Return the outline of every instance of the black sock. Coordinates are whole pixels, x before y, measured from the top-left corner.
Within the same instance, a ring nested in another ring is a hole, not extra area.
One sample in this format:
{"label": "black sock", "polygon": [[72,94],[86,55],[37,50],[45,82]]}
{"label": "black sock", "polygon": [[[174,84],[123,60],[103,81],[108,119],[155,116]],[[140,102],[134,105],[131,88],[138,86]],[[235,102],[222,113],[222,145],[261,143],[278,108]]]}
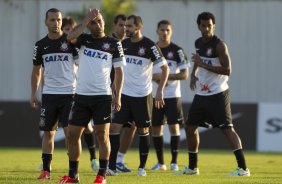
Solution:
{"label": "black sock", "polygon": [[43,170],[46,171],[50,172],[50,167],[52,158],[52,154],[50,154],[42,153],[42,158],[43,166]]}
{"label": "black sock", "polygon": [[77,178],[78,176],[78,169],[79,161],[69,161],[69,177],[73,178]]}
{"label": "black sock", "polygon": [[94,138],[94,133],[84,133],[84,138],[88,148],[90,155],[90,161],[94,159],[96,159],[96,155]]}
{"label": "black sock", "polygon": [[164,164],[164,145],[163,136],[156,136],[158,137],[153,137],[153,141],[155,149],[157,155],[158,163],[163,164]]}
{"label": "black sock", "polygon": [[142,135],[139,134],[139,151],[140,163],[139,168],[145,168],[146,163],[149,151],[150,144],[149,133]]}
{"label": "black sock", "polygon": [[193,170],[195,168],[197,168],[198,157],[198,153],[190,152],[189,153],[189,168]]}
{"label": "black sock", "polygon": [[171,136],[171,142],[170,146],[171,148],[171,152],[172,158],[171,163],[177,163],[177,158],[179,150],[180,138],[180,136]]}
{"label": "black sock", "polygon": [[244,169],[245,171],[247,167],[246,164],[243,151],[242,149],[237,149],[239,150],[235,150],[234,153],[237,161],[238,167]]}
{"label": "black sock", "polygon": [[120,144],[120,134],[116,134],[118,135],[110,135],[111,150],[109,162],[109,169],[114,170],[116,170],[116,161],[119,148]]}
{"label": "black sock", "polygon": [[100,167],[98,173],[98,175],[105,177],[107,168],[109,161],[107,160],[99,159],[99,163]]}

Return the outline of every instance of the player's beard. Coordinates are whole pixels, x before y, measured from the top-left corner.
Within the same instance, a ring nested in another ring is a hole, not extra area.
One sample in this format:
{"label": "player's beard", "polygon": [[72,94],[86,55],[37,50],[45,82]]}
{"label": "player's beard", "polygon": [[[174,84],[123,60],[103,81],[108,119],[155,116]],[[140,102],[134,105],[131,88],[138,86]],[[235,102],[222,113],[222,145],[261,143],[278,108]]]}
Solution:
{"label": "player's beard", "polygon": [[130,38],[132,38],[134,35],[134,33],[130,32],[126,32],[126,36]]}

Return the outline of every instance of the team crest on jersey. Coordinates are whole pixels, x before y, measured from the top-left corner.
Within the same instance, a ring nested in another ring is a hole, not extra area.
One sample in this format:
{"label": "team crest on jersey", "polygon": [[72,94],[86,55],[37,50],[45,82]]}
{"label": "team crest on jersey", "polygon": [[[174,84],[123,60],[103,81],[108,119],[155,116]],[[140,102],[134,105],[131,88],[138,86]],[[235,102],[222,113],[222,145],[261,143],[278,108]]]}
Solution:
{"label": "team crest on jersey", "polygon": [[141,56],[145,55],[145,52],[146,48],[142,47],[140,47],[138,53],[139,56]]}
{"label": "team crest on jersey", "polygon": [[167,54],[167,58],[170,59],[172,59],[174,56],[173,52],[171,51],[170,50]]}
{"label": "team crest on jersey", "polygon": [[211,56],[212,54],[212,48],[208,48],[206,54],[207,56]]}
{"label": "team crest on jersey", "polygon": [[60,50],[63,51],[67,51],[68,49],[68,43],[66,42],[61,42],[61,45]]}
{"label": "team crest on jersey", "polygon": [[106,43],[108,42],[104,43],[103,44],[102,46],[103,50],[110,50],[110,43]]}

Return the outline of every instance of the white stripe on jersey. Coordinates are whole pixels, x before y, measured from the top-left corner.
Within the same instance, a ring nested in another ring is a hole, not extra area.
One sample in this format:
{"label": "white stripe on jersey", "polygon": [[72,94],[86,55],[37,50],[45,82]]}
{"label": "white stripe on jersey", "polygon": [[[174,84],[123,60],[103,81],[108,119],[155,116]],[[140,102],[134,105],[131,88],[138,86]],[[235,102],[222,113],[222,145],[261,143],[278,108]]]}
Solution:
{"label": "white stripe on jersey", "polygon": [[[124,82],[123,86],[122,93],[123,94],[134,97],[142,97],[146,96],[152,92],[152,74],[153,62],[149,59],[141,57],[129,55],[125,55],[126,61],[126,65],[124,68]],[[166,60],[162,57],[157,60],[153,63],[156,63],[156,67],[160,67],[166,64]]]}
{"label": "white stripe on jersey", "polygon": [[74,68],[75,64],[71,53],[54,53],[50,54],[42,55],[44,66],[44,77],[43,94],[72,94],[74,93],[75,85],[75,72]]}
{"label": "white stripe on jersey", "polygon": [[[180,80],[168,80],[168,85],[166,86],[165,87],[163,92],[164,96],[164,98],[170,98],[181,97],[181,93]],[[189,65],[188,63],[178,63],[175,61],[166,59],[170,70],[170,74],[173,74],[178,73],[183,69],[188,69]],[[157,83],[153,81],[153,97],[155,98],[158,85]],[[163,71],[158,67],[153,66],[153,73],[160,73]]]}
{"label": "white stripe on jersey", "polygon": [[[82,46],[80,50],[79,57],[79,65],[77,77],[77,84],[76,93],[83,95],[112,95],[111,86],[110,74],[112,67],[112,56],[110,53],[99,50],[92,49]],[[119,63],[125,63],[124,59],[116,62],[114,62],[118,65],[122,65]]]}
{"label": "white stripe on jersey", "polygon": [[[199,95],[207,96],[219,93],[224,91],[228,89],[228,85],[227,82],[229,78],[228,76],[224,75],[220,75],[209,71],[203,68],[199,67],[198,70],[198,79],[199,79],[196,84],[196,86],[195,93]],[[201,55],[201,58],[205,64],[207,64],[213,66],[221,66],[221,65],[218,58],[212,58],[202,57]]]}

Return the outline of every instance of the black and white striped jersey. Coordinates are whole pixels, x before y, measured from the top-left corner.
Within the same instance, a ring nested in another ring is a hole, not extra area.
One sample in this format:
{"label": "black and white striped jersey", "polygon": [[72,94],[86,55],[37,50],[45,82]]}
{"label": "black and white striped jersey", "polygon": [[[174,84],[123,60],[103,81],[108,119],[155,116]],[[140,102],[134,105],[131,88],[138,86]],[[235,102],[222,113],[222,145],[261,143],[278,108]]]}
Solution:
{"label": "black and white striped jersey", "polygon": [[[195,90],[196,94],[200,95],[204,95],[204,96],[216,94],[224,91],[229,88],[227,82],[229,78],[227,75],[222,75],[211,72],[203,68],[199,67],[198,70],[198,80],[196,84],[196,88]],[[199,55],[205,64],[213,66],[221,66],[216,49],[217,44],[221,41],[217,36],[214,36],[209,42],[205,43],[202,40],[202,38],[197,39],[195,42],[196,51]]]}
{"label": "black and white striped jersey", "polygon": [[76,93],[83,95],[112,95],[111,86],[111,82],[110,75],[112,67],[121,67],[125,64],[125,60],[123,51],[121,43],[115,39],[108,36],[101,38],[94,38],[89,34],[81,34],[78,39],[78,45],[80,45],[79,60],[79,66],[77,76],[77,82]]}
{"label": "black and white striped jersey", "polygon": [[54,40],[49,38],[48,35],[36,43],[34,48],[33,61],[33,65],[43,65],[43,75],[44,79],[43,90],[43,94],[73,94],[75,89],[75,69],[74,71],[75,64],[73,54],[74,56],[75,49],[73,45],[67,41],[66,34],[64,34],[59,38]]}
{"label": "black and white striped jersey", "polygon": [[131,42],[130,38],[123,40],[122,43],[126,60],[126,65],[124,68],[124,83],[122,93],[123,94],[134,97],[142,97],[146,96],[152,92],[152,73],[153,63],[157,67],[161,67],[167,63],[160,50],[158,46],[152,41],[148,37],[144,37],[138,42]]}
{"label": "black and white striped jersey", "polygon": [[[180,73],[180,70],[187,69],[190,67],[190,63],[188,62],[187,57],[182,48],[177,45],[173,43],[170,43],[167,47],[163,48],[160,48],[163,55],[167,61],[170,70],[170,74]],[[181,93],[180,80],[168,80],[167,84],[168,84],[164,89],[164,98],[170,98],[181,97]],[[158,84],[157,83],[153,81],[153,97],[155,97],[158,86]],[[153,73],[161,73],[161,69],[158,67],[153,66]]]}

